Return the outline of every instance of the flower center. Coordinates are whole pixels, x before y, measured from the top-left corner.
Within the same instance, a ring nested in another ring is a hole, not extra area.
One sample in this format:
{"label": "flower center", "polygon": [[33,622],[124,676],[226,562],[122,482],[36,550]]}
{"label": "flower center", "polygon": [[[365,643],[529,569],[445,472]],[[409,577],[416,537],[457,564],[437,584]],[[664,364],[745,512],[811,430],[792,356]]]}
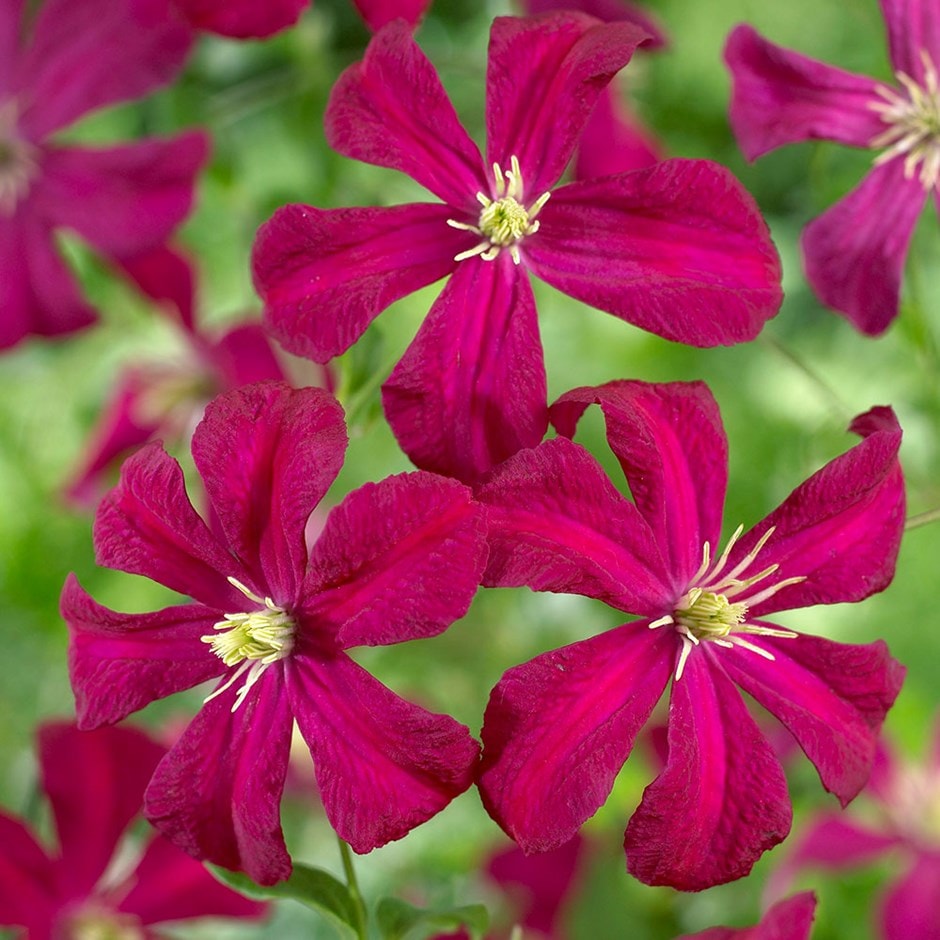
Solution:
{"label": "flower center", "polygon": [[31,181],[38,171],[37,149],[16,135],[17,109],[15,101],[10,100],[0,104],[0,215],[12,216],[18,204],[27,193]]}
{"label": "flower center", "polygon": [[293,649],[296,625],[284,608],[277,606],[270,597],[261,598],[236,579],[229,577],[228,581],[252,601],[263,606],[262,610],[224,615],[224,619],[214,624],[213,629],[220,632],[200,637],[202,642],[210,644],[212,651],[229,667],[239,667],[227,681],[203,701],[207,702],[221,694],[236,682],[243,674],[247,673],[246,681],[237,691],[232,713],[242,704],[247,694],[269,665],[290,655]]}
{"label": "flower center", "polygon": [[64,936],[69,940],[144,940],[145,934],[137,917],[97,907],[83,910],[68,920]]}
{"label": "flower center", "polygon": [[874,165],[882,165],[897,156],[904,155],[904,176],[911,179],[920,165],[918,177],[925,190],[933,188],[940,177],[940,87],[936,68],[928,52],[921,48],[921,57],[924,67],[924,84],[920,85],[906,73],[899,71],[895,73],[902,89],[878,85],[875,92],[885,100],[870,102],[869,107],[878,113],[881,120],[889,126],[884,132],[875,136],[868,144],[874,148],[886,148],[874,161]]}
{"label": "flower center", "polygon": [[498,164],[493,163],[494,185],[492,198],[481,192],[475,194],[482,207],[476,226],[448,218],[447,224],[458,229],[472,232],[482,239],[476,246],[455,256],[454,261],[460,261],[477,256],[487,261],[494,260],[504,248],[508,249],[514,263],[519,265],[521,258],[518,243],[525,237],[538,231],[540,223],[535,218],[552,194],[546,191],[527,208],[523,200],[524,188],[520,166],[516,156],[512,156],[509,170],[504,172]]}
{"label": "flower center", "polygon": [[906,766],[899,770],[885,805],[887,816],[894,826],[913,841],[929,848],[940,846],[940,773],[932,767]]}
{"label": "flower center", "polygon": [[780,565],[773,564],[754,574],[743,577],[776,528],[770,527],[753,548],[732,570],[725,572],[731,551],[744,529],[740,525],[728,542],[722,555],[712,564],[710,543],[704,543],[702,565],[693,577],[686,593],[677,601],[673,612],[650,623],[650,629],[672,624],[682,640],[682,647],[674,679],[680,680],[691,649],[706,640],[726,648],[741,647],[772,661],[774,657],[771,652],[747,640],[739,634],[792,638],[798,636],[794,632],[747,623],[748,608],[763,602],[783,588],[804,581],[805,577],[794,577],[768,583],[752,592],[752,588],[775,573]]}

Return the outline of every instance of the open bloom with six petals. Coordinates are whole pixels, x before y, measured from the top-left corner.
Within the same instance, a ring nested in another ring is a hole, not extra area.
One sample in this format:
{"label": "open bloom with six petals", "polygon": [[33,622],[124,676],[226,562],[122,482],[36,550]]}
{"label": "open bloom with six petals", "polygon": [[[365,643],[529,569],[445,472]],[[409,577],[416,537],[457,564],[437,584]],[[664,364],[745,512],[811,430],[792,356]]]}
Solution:
{"label": "open bloom with six petals", "polygon": [[724,54],[732,75],[731,125],[746,157],[751,160],[784,144],[816,138],[879,151],[872,170],[856,189],[807,226],[801,240],[807,279],[823,303],[845,315],[861,332],[874,335],[883,332],[898,314],[902,274],[910,238],[920,212],[931,194],[937,199],[940,176],[940,10],[939,0],[881,0],[896,83],[890,84],[842,70],[768,42],[749,26],[739,26],[730,34]]}
{"label": "open bloom with six petals", "polygon": [[157,444],[146,445],[124,464],[121,482],[100,506],[94,532],[99,563],[150,578],[193,598],[194,602],[146,614],[119,614],[96,603],[71,576],[63,591],[62,612],[70,628],[70,669],[80,727],[112,723],[154,700],[218,677],[218,686],[155,772],[146,794],[145,815],[174,843],[197,857],[245,872],[264,885],[287,877],[292,870],[278,819],[294,721],[311,750],[323,806],[335,830],[360,853],[401,837],[471,785],[480,749],[465,726],[399,698],[348,656],[349,647],[382,645],[438,634],[466,611],[478,585],[487,553],[482,511],[463,484],[422,472],[394,476],[354,491],[332,510],[316,542],[307,550],[304,524],[341,468],[347,440],[341,407],[326,391],[310,388],[294,390],[278,383],[260,383],[227,393],[211,403],[193,437],[192,453],[221,532],[213,533],[187,500],[181,469]]}
{"label": "open bloom with six petals", "polygon": [[[94,321],[94,311],[83,301],[54,241],[57,229],[72,229],[108,258],[130,255],[160,246],[190,211],[195,177],[208,152],[205,135],[194,131],[169,140],[146,140],[103,149],[56,144],[48,138],[91,110],[146,94],[172,79],[182,66],[191,42],[191,32],[170,13],[169,0],[47,0],[27,31],[23,0],[8,0],[0,6],[0,271],[0,348],[14,345],[28,334],[57,335],[78,329]],[[19,37],[28,33],[32,39],[25,46]]]}
{"label": "open bloom with six petals", "polygon": [[818,770],[824,786],[846,804],[867,783],[881,722],[900,689],[904,669],[889,657],[885,644],[847,645],[789,631],[763,619],[774,612],[813,604],[857,601],[887,586],[893,575],[904,519],[903,483],[897,456],[901,433],[891,409],[879,408],[856,419],[851,428],[865,439],[804,482],[766,519],[718,550],[727,475],[727,444],[716,403],[702,383],[655,385],[627,381],[569,392],[552,407],[552,421],[569,438],[586,406],[598,401],[606,417],[608,440],[629,482],[633,503],[620,494],[587,451],[563,436],[521,452],[497,469],[478,495],[488,510],[492,553],[484,584],[588,595],[643,618],[511,668],[494,688],[485,715],[480,789],[491,816],[527,851],[545,851],[569,839],[602,802],[671,677],[667,764],[647,790],[625,833],[628,870],[645,882],[694,891],[744,876],[760,854],[786,837],[792,819],[784,775],[771,746],[747,712],[736,684],[785,724]]}
{"label": "open bloom with six petals", "polygon": [[254,251],[254,275],[273,334],[292,352],[323,362],[341,353],[357,340],[375,316],[392,302],[447,275],[452,275],[414,340],[382,389],[386,414],[400,445],[417,466],[475,482],[517,449],[539,443],[547,427],[546,379],[529,271],[571,296],[670,339],[703,347],[751,340],[780,306],[779,264],[765,225],[750,197],[725,168],[701,160],[670,160],[647,169],[553,188],[567,165],[598,96],[648,34],[631,22],[605,22],[571,11],[526,18],[498,17],[491,28],[487,82],[487,162],[458,120],[438,76],[403,23],[392,23],[374,36],[363,59],[341,75],[327,104],[326,129],[331,146],[347,156],[404,171],[437,195],[443,203],[326,210],[304,205],[284,206],[260,229]]}
{"label": "open bloom with six petals", "polygon": [[80,732],[70,723],[55,722],[42,725],[37,734],[42,787],[50,802],[58,838],[58,852],[51,857],[21,821],[0,811],[0,925],[26,927],[29,940],[58,940],[62,938],[118,937],[122,940],[147,940],[161,936],[151,929],[154,924],[206,916],[259,917],[267,905],[248,900],[221,884],[200,864],[156,833],[136,851],[124,843],[125,833],[141,812],[145,786],[166,749],[136,729],[125,727]]}

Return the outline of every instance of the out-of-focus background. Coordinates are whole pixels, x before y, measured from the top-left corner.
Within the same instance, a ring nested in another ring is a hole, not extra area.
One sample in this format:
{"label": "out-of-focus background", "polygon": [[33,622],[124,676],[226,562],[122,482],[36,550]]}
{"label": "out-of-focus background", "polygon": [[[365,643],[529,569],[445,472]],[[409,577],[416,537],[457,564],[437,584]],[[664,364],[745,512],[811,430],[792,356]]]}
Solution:
{"label": "out-of-focus background", "polygon": [[[940,506],[940,276],[940,230],[931,204],[912,241],[901,317],[881,339],[866,338],[819,304],[803,281],[797,244],[801,227],[860,181],[873,155],[825,143],[790,146],[747,165],[734,143],[727,121],[729,78],[720,54],[732,26],[747,21],[769,38],[822,60],[890,80],[882,21],[876,0],[792,0],[786,5],[743,0],[648,0],[671,43],[664,51],[638,54],[622,75],[620,90],[669,155],[712,159],[728,165],[752,192],[766,216],[783,261],[786,301],[756,342],[729,349],[695,350],[661,340],[535,283],[551,398],[575,386],[622,378],[662,381],[702,379],[710,385],[722,409],[730,443],[731,461],[725,536],[760,519],[810,473],[855,442],[844,430],[853,416],[876,404],[893,404],[906,433],[902,451],[911,515]],[[79,336],[23,343],[0,360],[0,800],[7,811],[28,816],[49,832],[36,791],[32,733],[39,720],[73,713],[66,667],[66,631],[58,613],[58,592],[71,570],[103,604],[141,612],[172,601],[171,594],[145,580],[95,568],[91,538],[92,513],[68,506],[61,495],[83,454],[86,438],[121,368],[135,361],[174,360],[183,348],[172,326],[77,241],[65,237],[65,248],[104,321]],[[176,85],[143,101],[97,113],[68,131],[67,138],[101,143],[203,125],[214,135],[213,156],[201,182],[197,208],[177,240],[199,268],[199,309],[210,330],[259,311],[247,264],[254,231],[279,205],[300,201],[323,207],[388,204],[431,198],[410,178],[338,157],[325,143],[321,120],[329,89],[342,69],[361,56],[369,36],[348,0],[318,0],[296,27],[266,42],[233,42],[207,36]],[[439,638],[368,651],[357,657],[390,686],[479,730],[489,690],[509,666],[619,623],[617,613],[587,599],[532,594],[524,590],[481,590],[469,614]],[[694,895],[640,885],[625,873],[621,833],[656,765],[651,748],[638,747],[603,809],[584,827],[589,847],[563,919],[570,937],[662,939],[717,924],[756,922],[767,876],[788,852],[788,842],[763,858],[749,879]],[[940,522],[906,533],[894,585],[865,603],[780,615],[783,625],[850,643],[884,638],[909,672],[885,730],[897,748],[913,760],[926,750],[940,691],[940,608],[937,598]],[[363,890],[446,904],[487,903],[501,932],[512,922],[512,906],[481,871],[490,852],[508,843],[471,791],[405,840],[357,860]],[[353,423],[347,464],[328,500],[334,502],[363,482],[409,468],[380,415],[379,385],[413,336],[440,284],[395,304],[337,366],[338,381]],[[472,134],[483,142],[486,34],[493,16],[512,12],[505,3],[437,0],[417,34]],[[830,876],[817,870],[798,879],[820,895],[815,937],[863,940],[876,936],[871,915],[883,886],[907,864],[900,852],[866,867]],[[290,849],[299,860],[339,871],[339,856],[312,789],[300,783],[284,800],[284,821]],[[265,926],[186,927],[180,936],[331,937],[331,928],[313,912],[285,901]],[[821,808],[835,809],[807,761],[795,758],[787,765],[796,812],[794,833]],[[204,692],[196,691],[147,708],[138,721],[156,731],[195,713]],[[589,420],[582,440],[616,472],[604,449],[600,420]],[[284,356],[300,382],[313,368]],[[875,808],[858,801],[855,818],[877,819]]]}

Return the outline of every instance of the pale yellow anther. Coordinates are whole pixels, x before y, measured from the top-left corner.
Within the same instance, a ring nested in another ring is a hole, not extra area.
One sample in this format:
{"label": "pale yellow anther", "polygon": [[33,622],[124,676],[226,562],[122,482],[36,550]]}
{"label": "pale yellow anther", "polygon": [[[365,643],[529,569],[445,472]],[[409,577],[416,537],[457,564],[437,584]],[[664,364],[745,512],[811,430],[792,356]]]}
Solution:
{"label": "pale yellow anther", "polygon": [[885,148],[874,160],[875,165],[881,165],[897,157],[903,157],[904,176],[909,179],[916,175],[925,190],[933,189],[940,178],[940,81],[936,67],[928,52],[922,49],[923,85],[901,70],[895,73],[901,88],[878,85],[875,90],[881,99],[869,103],[869,107],[878,113],[880,118],[889,127],[869,141],[869,146],[875,149]]}
{"label": "pale yellow anther", "polygon": [[268,597],[261,598],[236,579],[229,577],[228,581],[250,600],[264,608],[259,610],[224,615],[224,619],[214,624],[213,629],[220,632],[201,636],[201,641],[210,645],[213,653],[219,657],[227,667],[239,666],[229,679],[203,701],[208,702],[230,688],[243,674],[247,673],[246,681],[236,694],[233,712],[240,706],[251,688],[271,664],[290,655],[294,647],[295,624],[290,615]]}
{"label": "pale yellow anther", "polygon": [[32,181],[38,172],[38,151],[34,146],[19,137],[16,130],[18,114],[17,104],[13,99],[0,104],[0,216],[12,216],[17,206],[27,194]]}
{"label": "pale yellow anther", "polygon": [[538,232],[540,224],[536,217],[550,197],[550,192],[543,193],[530,205],[525,205],[523,177],[517,157],[511,156],[510,169],[505,171],[497,164],[493,163],[493,197],[478,191],[476,197],[482,208],[476,224],[450,219],[446,222],[454,228],[471,232],[479,236],[481,240],[471,248],[456,255],[454,261],[460,261],[479,256],[482,260],[491,261],[498,257],[502,250],[508,250],[514,263],[521,264],[520,241]]}

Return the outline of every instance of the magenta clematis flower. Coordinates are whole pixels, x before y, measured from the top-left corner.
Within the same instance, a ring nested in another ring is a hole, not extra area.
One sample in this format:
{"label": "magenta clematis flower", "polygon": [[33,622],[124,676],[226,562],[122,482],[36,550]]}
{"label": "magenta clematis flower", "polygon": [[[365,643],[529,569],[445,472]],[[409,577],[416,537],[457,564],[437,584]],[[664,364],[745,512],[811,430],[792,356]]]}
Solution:
{"label": "magenta clematis flower", "polygon": [[[112,471],[116,472],[121,460],[148,440],[188,441],[208,402],[219,393],[258,381],[288,379],[261,324],[248,320],[228,327],[218,335],[209,332],[195,320],[194,273],[187,259],[164,247],[145,256],[121,260],[121,267],[133,277],[141,291],[164,303],[173,322],[179,325],[183,349],[174,360],[134,363],[122,372],[88,442],[81,465],[66,489],[67,498],[79,505],[94,505],[104,492]],[[330,388],[331,381],[325,367],[319,367],[318,386]]]}
{"label": "magenta clematis flower", "polygon": [[823,139],[879,151],[872,170],[862,184],[807,226],[801,240],[807,279],[822,302],[842,314],[860,331],[874,336],[884,331],[897,316],[903,268],[913,228],[930,193],[936,196],[940,167],[940,88],[937,69],[940,62],[940,4],[935,0],[880,0],[888,31],[888,47],[898,83],[891,85],[830,66],[768,42],[748,26],[739,26],[730,34],[724,54],[734,81],[729,120],[745,156],[751,160],[783,144],[812,139]]}
{"label": "magenta clematis flower", "polygon": [[[57,145],[49,137],[91,110],[146,94],[176,76],[190,46],[190,31],[170,18],[166,0],[47,0],[27,30],[24,0],[7,0],[0,10],[0,270],[0,348],[12,346],[28,334],[57,335],[85,327],[95,319],[94,311],[84,302],[54,242],[57,229],[72,229],[108,258],[149,250],[163,243],[191,209],[194,177],[207,156],[207,139],[194,131],[169,140],[146,140],[104,149]],[[31,35],[29,45],[21,45],[21,34]]]}
{"label": "magenta clematis flower", "polygon": [[940,721],[935,720],[932,746],[922,764],[910,764],[897,758],[887,746],[882,745],[868,786],[863,794],[874,814],[823,814],[804,828],[790,855],[774,874],[769,887],[774,894],[782,893],[798,873],[811,866],[837,870],[868,864],[882,856],[891,855],[905,860],[907,869],[887,890],[879,903],[877,920],[880,934],[886,940],[935,940],[940,934],[940,911],[937,901],[940,896]]}
{"label": "magenta clematis flower", "polygon": [[285,878],[292,871],[279,823],[278,805],[287,770],[294,721],[311,750],[324,811],[339,835],[361,853],[400,837],[436,813],[472,783],[479,748],[466,727],[401,699],[366,672],[345,651],[351,647],[382,645],[437,634],[467,610],[487,556],[482,513],[462,484],[421,472],[396,476],[357,489],[332,510],[319,537],[308,552],[304,525],[341,467],[347,439],[341,407],[326,391],[310,388],[294,390],[277,383],[262,383],[224,394],[210,404],[192,439],[193,456],[222,534],[215,536],[187,501],[180,466],[152,443],[126,461],[120,483],[99,508],[94,534],[100,564],[146,576],[194,598],[193,602],[146,614],[118,614],[94,602],[71,576],[64,587],[61,610],[70,628],[70,670],[80,726],[90,728],[114,722],[157,699],[217,677],[219,682],[194,720],[156,769],[145,797],[145,815],[174,843],[194,856],[244,872],[263,885]]}
{"label": "magenta clematis flower", "polygon": [[117,937],[127,940],[161,937],[151,925],[208,916],[255,918],[264,914],[268,906],[245,898],[220,884],[205,868],[156,833],[138,849],[124,843],[127,830],[141,812],[145,784],[167,750],[136,729],[126,727],[80,732],[70,722],[45,723],[38,731],[38,747],[43,789],[51,805],[59,844],[57,853],[50,855],[21,820],[0,811],[0,925],[25,928],[30,940],[88,937]]}
{"label": "magenta clematis flower", "polygon": [[478,496],[488,509],[492,557],[483,583],[588,595],[643,618],[509,669],[494,689],[485,714],[480,788],[489,813],[526,852],[546,851],[570,838],[604,801],[635,740],[671,678],[666,766],[647,790],[624,835],[628,870],[643,882],[694,891],[744,876],[761,853],[786,837],[792,819],[784,775],[774,751],[744,706],[737,685],[786,725],[819,772],[823,786],[847,804],[867,782],[881,722],[900,689],[904,669],[889,656],[884,642],[855,647],[793,632],[763,619],[777,611],[814,604],[857,601],[887,586],[893,575],[904,519],[903,481],[897,457],[901,434],[891,409],[878,408],[856,419],[851,428],[865,439],[804,482],[773,513],[742,535],[739,527],[722,552],[718,548],[727,475],[727,444],[716,403],[703,383],[656,385],[626,381],[568,392],[552,407],[552,421],[569,438],[583,410],[594,401],[602,405],[609,442],[628,479],[634,502],[622,497],[586,450],[562,436],[520,453],[496,470]]}
{"label": "magenta clematis flower", "polygon": [[768,909],[757,925],[744,928],[722,927],[714,927],[694,934],[684,935],[676,940],[809,940],[813,922],[815,918],[816,898],[812,892],[805,892],[779,902]]}
{"label": "magenta clematis flower", "polygon": [[[602,91],[584,128],[574,161],[574,178],[587,179],[644,168],[663,159],[663,146],[632,112],[614,86],[610,85]],[[666,45],[666,38],[659,24],[646,10],[626,0],[523,0],[522,8],[530,15],[559,10],[574,9],[608,22],[627,21],[642,27],[650,36],[639,48],[643,51],[659,50]]]}
{"label": "magenta clematis flower", "polygon": [[326,132],[333,147],[345,155],[406,172],[442,199],[443,203],[327,210],[297,204],[282,208],[259,231],[254,254],[254,275],[272,332],[290,351],[323,362],[347,349],[383,309],[396,300],[447,275],[452,275],[415,339],[382,389],[386,415],[402,448],[417,466],[475,482],[516,450],[540,442],[547,426],[545,370],[528,271],[576,298],[665,337],[700,346],[737,343],[754,337],[780,304],[779,263],[764,224],[749,196],[725,169],[706,161],[667,161],[646,170],[552,188],[564,170],[600,92],[648,34],[629,22],[605,23],[571,11],[528,18],[496,18],[491,30],[487,87],[487,162],[463,129],[435,71],[403,24],[391,24],[373,37],[363,61],[348,68],[334,87],[326,114]]}
{"label": "magenta clematis flower", "polygon": [[[296,24],[301,14],[310,4],[310,0],[191,0],[173,0],[182,17],[194,28],[233,38],[265,38]],[[413,27],[417,25],[430,5],[431,0],[353,0],[354,5],[369,28],[375,31],[394,19],[402,18]]]}

